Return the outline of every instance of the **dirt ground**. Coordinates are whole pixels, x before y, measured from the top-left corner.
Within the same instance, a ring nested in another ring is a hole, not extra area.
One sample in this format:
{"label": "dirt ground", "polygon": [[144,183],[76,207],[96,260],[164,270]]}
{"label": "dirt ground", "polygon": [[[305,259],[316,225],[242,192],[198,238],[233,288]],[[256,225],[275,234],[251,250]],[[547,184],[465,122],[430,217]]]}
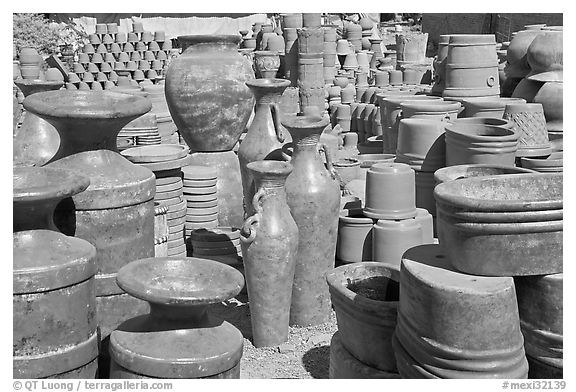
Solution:
{"label": "dirt ground", "polygon": [[237,297],[215,306],[211,309],[211,313],[224,319],[238,328],[244,336],[244,351],[241,363],[241,379],[308,379],[312,378],[321,379],[328,379],[330,343],[331,336],[337,331],[336,318],[333,309],[328,323],[310,327],[290,327],[289,340],[278,347],[271,347],[255,348],[250,341],[252,334],[247,294],[240,293]]}

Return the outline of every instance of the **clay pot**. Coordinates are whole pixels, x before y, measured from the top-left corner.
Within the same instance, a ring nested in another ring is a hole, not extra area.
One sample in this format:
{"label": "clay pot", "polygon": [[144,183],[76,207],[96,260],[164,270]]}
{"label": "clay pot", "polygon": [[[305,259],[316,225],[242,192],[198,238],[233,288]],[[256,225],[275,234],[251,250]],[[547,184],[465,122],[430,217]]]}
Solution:
{"label": "clay pot", "polygon": [[543,107],[546,124],[548,131],[563,131],[563,83],[551,82],[545,82],[533,98],[533,103],[540,103]]}
{"label": "clay pot", "polygon": [[526,103],[525,99],[519,98],[485,97],[478,97],[476,98],[468,98],[463,100],[462,103],[465,109],[462,113],[462,117],[478,117],[499,118],[503,117],[506,105],[511,104],[515,104]]}
{"label": "clay pot", "polygon": [[413,170],[432,172],[446,165],[446,153],[444,137],[444,127],[442,122],[427,119],[413,118],[409,118],[400,120],[396,158],[396,162],[408,164]]}
{"label": "clay pot", "polygon": [[268,78],[272,79],[276,78],[277,73],[280,66],[280,58],[278,53],[270,51],[255,51],[254,54],[254,62],[257,75],[256,76],[260,78]]}
{"label": "clay pot", "polygon": [[364,214],[369,217],[377,219],[406,219],[416,217],[414,171],[408,165],[400,163],[379,163],[371,166],[366,175],[366,201],[364,210]]}
{"label": "clay pot", "polygon": [[[165,88],[167,103],[172,117],[180,133],[192,151],[208,152],[213,151],[230,151],[238,140],[248,121],[254,101],[245,82],[254,78],[251,66],[237,50],[240,36],[205,36],[197,35],[177,37],[184,47],[183,54],[172,60],[167,72]],[[210,88],[207,88],[207,81],[211,81]]]}
{"label": "clay pot", "polygon": [[246,220],[240,237],[249,299],[251,306],[251,317],[254,347],[276,346],[288,340],[290,305],[298,245],[298,229],[288,207],[284,185],[287,177],[292,171],[291,164],[284,162],[256,161],[248,164],[247,168],[255,179],[257,191],[253,198],[253,211],[257,212]]}
{"label": "clay pot", "polygon": [[424,236],[422,227],[419,222],[414,219],[390,220],[381,219],[376,222],[373,229],[372,248],[373,261],[384,262],[399,268],[402,255],[409,249],[415,246],[422,245]]}
{"label": "clay pot", "polygon": [[521,164],[523,168],[531,169],[535,171],[543,173],[554,172],[563,172],[563,152],[552,152],[549,156],[545,157],[531,157],[533,158],[525,157],[521,157]]}
{"label": "clay pot", "polygon": [[71,171],[44,167],[15,167],[13,171],[13,209],[14,213],[13,232],[28,230],[45,229],[58,231],[53,220],[54,211],[58,203],[67,198],[84,191],[90,184],[89,178],[75,173]]}
{"label": "clay pot", "polygon": [[13,377],[17,379],[42,378],[96,378],[97,372],[98,341],[96,320],[95,287],[94,276],[96,272],[96,249],[87,241],[46,230],[32,230],[13,234]]}
{"label": "clay pot", "polygon": [[544,82],[535,81],[528,79],[524,78],[518,83],[513,92],[512,95],[513,98],[522,98],[526,100],[526,102],[531,103],[534,101],[534,98],[540,89],[544,84]]}
{"label": "clay pot", "polygon": [[544,33],[538,30],[525,30],[523,31],[519,31],[512,39],[507,49],[506,60],[507,58],[507,64],[505,71],[507,77],[515,77],[522,78],[530,73],[530,66],[527,60],[527,51],[531,43],[539,35]]}
{"label": "clay pot", "polygon": [[338,160],[334,161],[333,166],[338,176],[340,183],[341,190],[345,188],[343,187],[349,182],[355,179],[360,178],[360,163],[357,159],[350,157],[348,158],[342,158]]}
{"label": "clay pot", "polygon": [[287,135],[281,124],[281,114],[279,103],[283,92],[290,85],[290,81],[279,79],[257,79],[247,82],[256,99],[256,105],[253,119],[248,129],[247,133],[238,150],[238,159],[240,164],[244,202],[244,210],[248,216],[254,213],[251,202],[255,192],[254,181],[247,169],[247,163],[262,160],[282,160],[281,149]]}
{"label": "clay pot", "polygon": [[477,177],[510,174],[519,174],[534,173],[534,171],[529,169],[517,167],[505,166],[486,164],[470,164],[468,165],[460,165],[452,166],[440,169],[434,173],[434,177],[436,184],[472,177]]}
{"label": "clay pot", "polygon": [[210,260],[195,258],[166,257],[141,259],[127,265],[118,272],[118,283],[127,293],[150,303],[150,311],[148,315],[128,319],[112,332],[110,339],[110,351],[112,360],[110,378],[239,378],[239,363],[242,355],[243,337],[239,330],[229,323],[207,312],[210,304],[222,302],[238,294],[244,285],[242,274],[232,267]]}
{"label": "clay pot", "polygon": [[[290,115],[282,119],[282,124],[287,128],[293,138],[294,150],[291,162],[294,168],[286,182],[286,189],[289,207],[299,230],[299,244],[290,312],[290,325],[316,325],[327,321],[330,313],[330,303],[328,289],[324,281],[325,273],[333,268],[336,248],[338,217],[340,206],[340,189],[328,154],[326,167],[318,150],[320,134],[329,122],[327,116],[322,119],[313,117]],[[321,146],[326,151],[326,146]]]}
{"label": "clay pot", "polygon": [[514,166],[515,158],[518,145],[518,141],[519,135],[511,130],[495,126],[481,125],[463,125],[451,124],[446,127],[445,139],[446,141],[446,165],[450,166],[464,164],[472,164],[481,163]]}
{"label": "clay pot", "polygon": [[300,13],[288,13],[286,14],[281,14],[282,20],[282,24],[284,28],[301,28],[303,27],[302,22],[303,24],[302,14]]}
{"label": "clay pot", "polygon": [[341,340],[338,330],[333,336],[330,343],[330,353],[329,376],[330,379],[396,379],[401,377],[396,373],[382,371],[368,366],[357,359],[348,352],[344,347]]}
{"label": "clay pot", "polygon": [[514,279],[519,310],[521,330],[524,336],[524,345],[529,365],[529,378],[563,378],[563,274],[553,274],[551,275],[519,277]]}
{"label": "clay pot", "polygon": [[428,33],[422,33],[416,32],[412,33],[405,32],[396,35],[397,60],[403,62],[424,62],[428,38]]}
{"label": "clay pot", "polygon": [[548,136],[546,125],[546,121],[542,105],[537,103],[525,104],[507,104],[503,118],[511,122],[513,131],[519,134],[518,149],[516,153],[516,157],[529,157],[549,155],[552,151]]}
{"label": "clay pot", "polygon": [[504,175],[463,179],[439,184],[434,191],[437,207],[438,239],[446,250],[454,267],[469,274],[496,276],[517,276],[558,273],[562,272],[562,232],[563,228],[562,175],[558,173],[544,174]]}
{"label": "clay pot", "polygon": [[450,124],[459,125],[487,126],[493,126],[502,128],[507,129],[512,129],[513,124],[511,121],[499,118],[485,117],[468,117],[466,118],[458,118],[454,120],[449,121]]}
{"label": "clay pot", "polygon": [[348,352],[359,361],[373,368],[392,373],[396,372],[396,363],[391,345],[391,340],[396,324],[396,316],[398,304],[400,271],[398,267],[389,264],[376,262],[366,262],[338,267],[329,273],[326,277],[335,311],[341,343]]}
{"label": "clay pot", "polygon": [[563,32],[557,32],[551,31],[539,35],[534,38],[527,50],[526,58],[531,71],[527,76],[528,79],[545,82],[563,82]]}
{"label": "clay pot", "polygon": [[455,259],[445,257],[438,245],[422,245],[408,250],[403,256],[400,277],[400,291],[396,329],[392,341],[400,375],[404,378],[527,378],[528,369],[519,322],[518,310],[512,277],[480,277],[459,273],[449,263]]}
{"label": "clay pot", "polygon": [[483,35],[461,34],[463,35],[451,35],[448,47],[445,70],[445,87],[442,94],[443,97],[459,98],[483,96],[499,96],[500,92],[495,36],[491,34]]}
{"label": "clay pot", "polygon": [[302,13],[302,23],[303,27],[307,28],[320,27],[321,25],[321,13]]}
{"label": "clay pot", "polygon": [[424,118],[442,121],[448,121],[455,120],[463,108],[460,102],[454,102],[438,100],[424,100],[422,101],[405,101],[400,104],[402,112],[402,118]]}
{"label": "clay pot", "polygon": [[338,231],[338,235],[336,253],[336,258],[341,264],[355,263],[372,260],[372,231],[374,223],[373,219],[364,216],[361,208],[357,209],[349,209],[340,211]]}
{"label": "clay pot", "polygon": [[[13,142],[13,161],[16,166],[21,165],[29,166],[33,165],[38,166],[42,166],[51,160],[57,152],[60,144],[60,138],[55,128],[47,122],[31,112],[24,112],[21,126],[16,132]],[[58,90],[65,84],[61,81],[19,80],[18,80],[14,82],[20,89],[25,97],[38,93],[46,91]]]}

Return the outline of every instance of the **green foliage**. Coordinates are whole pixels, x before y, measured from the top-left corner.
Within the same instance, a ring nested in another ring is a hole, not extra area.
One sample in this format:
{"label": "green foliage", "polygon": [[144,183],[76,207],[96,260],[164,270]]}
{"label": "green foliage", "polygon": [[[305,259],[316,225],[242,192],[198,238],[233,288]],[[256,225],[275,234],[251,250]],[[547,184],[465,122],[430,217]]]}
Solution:
{"label": "green foliage", "polygon": [[34,47],[42,55],[49,55],[55,53],[58,48],[59,34],[57,30],[50,27],[49,21],[40,14],[15,13],[13,16],[13,42],[19,52],[22,47]]}

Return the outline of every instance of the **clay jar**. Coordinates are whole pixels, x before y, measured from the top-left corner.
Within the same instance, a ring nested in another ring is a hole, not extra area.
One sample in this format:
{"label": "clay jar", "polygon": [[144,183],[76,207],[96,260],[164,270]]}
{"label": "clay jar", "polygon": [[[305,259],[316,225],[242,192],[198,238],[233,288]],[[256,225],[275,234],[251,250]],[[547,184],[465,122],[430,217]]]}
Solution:
{"label": "clay jar", "polygon": [[254,347],[276,346],[288,340],[290,309],[298,243],[298,229],[287,204],[284,184],[288,175],[292,172],[291,164],[284,162],[262,161],[248,163],[247,167],[255,179],[257,191],[252,200],[254,213],[245,222],[240,236],[250,308],[253,339]]}
{"label": "clay jar", "polygon": [[293,139],[294,149],[291,162],[294,168],[286,182],[286,189],[290,210],[299,230],[299,243],[290,313],[290,325],[317,325],[327,321],[330,313],[330,304],[328,288],[324,280],[325,273],[334,267],[338,222],[338,214],[340,207],[340,190],[328,154],[326,167],[318,150],[320,134],[330,121],[327,117],[321,118],[309,116],[288,115],[281,122],[289,131]]}
{"label": "clay jar", "polygon": [[438,245],[422,245],[408,250],[403,256],[400,277],[400,290],[396,329],[392,341],[400,375],[404,378],[527,378],[528,369],[519,322],[518,307],[514,290],[514,283],[511,277],[480,277],[459,273],[449,263],[455,259],[446,258]]}
{"label": "clay jar", "polygon": [[372,231],[374,223],[373,219],[366,217],[363,213],[361,208],[357,208],[340,211],[338,231],[338,236],[336,252],[336,260],[343,264],[354,263],[372,260]]}
{"label": "clay jar", "polygon": [[396,162],[408,164],[413,170],[432,172],[446,165],[446,154],[444,136],[444,127],[442,122],[427,119],[413,118],[400,120],[398,136],[398,142],[396,158]]}
{"label": "clay jar", "polygon": [[215,261],[196,258],[165,257],[161,258],[149,258],[133,261],[118,272],[118,285],[131,295],[150,303],[150,313],[126,320],[110,335],[110,351],[112,360],[109,378],[137,379],[142,378],[239,378],[243,343],[242,333],[231,324],[208,313],[209,305],[219,303],[237,295],[244,285],[242,274],[234,268]]}
{"label": "clay jar", "polygon": [[445,139],[446,141],[446,166],[465,164],[471,164],[482,163],[514,166],[515,158],[518,145],[519,134],[511,130],[495,126],[481,125],[469,125],[451,124],[446,127]]}
{"label": "clay jar", "polygon": [[469,178],[442,183],[435,187],[434,194],[436,200],[438,237],[456,269],[471,274],[493,276],[519,276],[558,273],[562,272],[563,202],[562,174],[558,173],[537,173],[521,175],[504,175]]}
{"label": "clay jar", "polygon": [[96,326],[95,281],[96,267],[95,263],[96,249],[87,241],[46,230],[14,232],[13,242],[13,378],[95,378],[97,373],[98,340]]}
{"label": "clay jar", "polygon": [[526,103],[525,99],[519,98],[487,97],[477,97],[475,98],[467,98],[462,101],[465,109],[462,113],[462,117],[479,117],[498,118],[502,118],[507,104],[517,104]]}
{"label": "clay jar", "polygon": [[373,368],[389,372],[396,372],[396,363],[391,344],[392,335],[396,326],[396,316],[398,304],[400,271],[398,267],[386,263],[370,262],[364,262],[339,267],[328,273],[326,277],[335,311],[341,341],[346,350],[361,362]]}
{"label": "clay jar", "polygon": [[366,195],[364,213],[366,216],[377,219],[404,219],[416,217],[414,171],[408,165],[400,163],[379,163],[371,166],[367,173],[366,180]]}
{"label": "clay jar", "polygon": [[258,79],[247,82],[256,99],[256,104],[253,119],[248,129],[247,133],[238,150],[238,158],[240,165],[244,198],[244,210],[249,216],[253,211],[251,201],[255,192],[253,180],[246,167],[248,163],[260,160],[282,160],[281,149],[286,136],[281,123],[281,115],[279,105],[282,94],[286,88],[290,85],[290,81],[279,79]]}
{"label": "clay jar", "polygon": [[245,83],[255,77],[250,65],[237,50],[240,36],[215,36],[194,35],[177,37],[183,46],[183,54],[171,61],[166,75],[165,94],[170,113],[180,133],[192,151],[208,152],[232,150],[246,126],[254,103],[253,97]]}

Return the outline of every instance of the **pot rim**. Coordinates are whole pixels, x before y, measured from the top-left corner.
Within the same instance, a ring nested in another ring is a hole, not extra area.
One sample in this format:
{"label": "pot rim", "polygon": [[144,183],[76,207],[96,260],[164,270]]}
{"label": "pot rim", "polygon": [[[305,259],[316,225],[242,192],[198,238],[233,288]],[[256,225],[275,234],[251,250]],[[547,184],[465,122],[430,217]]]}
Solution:
{"label": "pot rim", "polygon": [[[448,123],[445,128],[447,139],[451,136],[458,138],[490,142],[516,142],[519,138],[519,134],[511,129],[508,129],[497,126],[483,125],[463,125]],[[490,130],[496,135],[479,135],[480,130]],[[466,131],[471,132],[473,133],[467,133]]]}
{"label": "pot rim", "polygon": [[468,169],[472,169],[479,168],[477,169],[487,168],[499,170],[511,171],[510,173],[488,174],[492,176],[511,174],[519,174],[536,173],[536,171],[530,169],[518,167],[494,164],[463,164],[461,165],[457,165],[441,168],[434,172],[434,177],[437,184],[443,183],[445,182],[458,180],[466,178],[479,177],[484,177],[488,175],[478,175],[466,177],[458,176],[460,177],[453,178],[454,175],[462,174],[465,175]]}

